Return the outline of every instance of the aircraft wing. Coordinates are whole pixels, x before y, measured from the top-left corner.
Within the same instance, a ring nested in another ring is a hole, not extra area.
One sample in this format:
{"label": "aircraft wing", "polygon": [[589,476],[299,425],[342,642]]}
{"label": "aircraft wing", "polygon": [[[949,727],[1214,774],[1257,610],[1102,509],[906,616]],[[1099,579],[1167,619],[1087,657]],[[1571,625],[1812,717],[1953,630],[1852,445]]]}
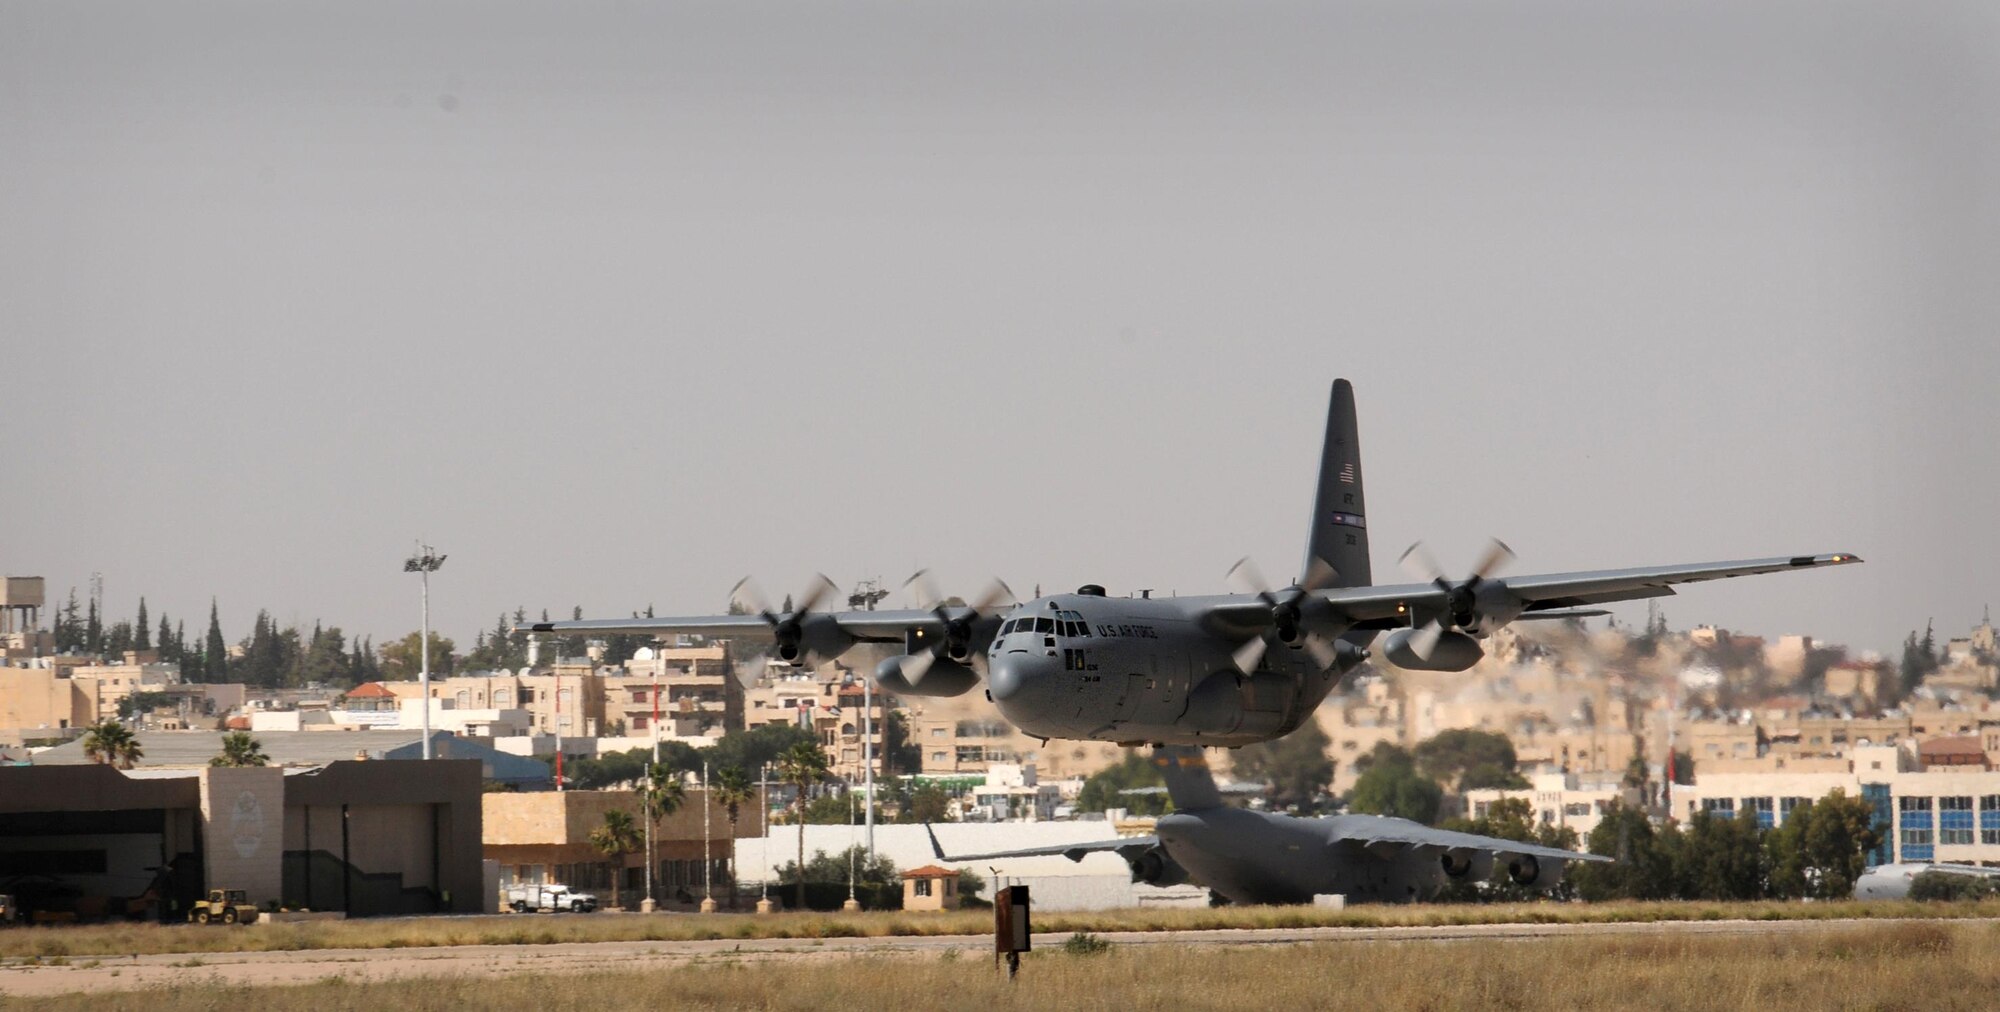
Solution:
{"label": "aircraft wing", "polygon": [[[691,635],[744,638],[770,635],[771,625],[759,614],[714,616],[607,619],[534,622],[521,628],[527,632],[576,635],[612,634]],[[816,612],[809,616],[813,622],[831,621],[856,642],[901,643],[907,630],[921,628],[936,633],[942,632],[943,624],[933,610],[908,610]]]}
{"label": "aircraft wing", "polygon": [[988,853],[951,855],[945,853],[934,832],[927,822],[926,830],[929,835],[936,858],[941,861],[960,862],[1021,857],[1048,856],[1064,856],[1077,863],[1090,853],[1112,852],[1129,861],[1138,854],[1158,845],[1159,841],[1155,836],[1125,837]]}
{"label": "aircraft wing", "polygon": [[1388,817],[1351,815],[1332,818],[1331,838],[1333,842],[1353,841],[1372,851],[1385,856],[1410,848],[1422,848],[1436,851],[1483,852],[1496,856],[1530,856],[1545,860],[1610,862],[1611,857],[1542,846],[1499,838],[1433,828],[1408,820]]}
{"label": "aircraft wing", "polygon": [[[1498,578],[1486,581],[1486,587],[1497,584],[1522,603],[1524,613],[1571,608],[1674,595],[1674,585],[1856,563],[1863,561],[1849,552],[1711,563],[1675,565]],[[1419,583],[1319,590],[1314,594],[1358,628],[1385,628],[1408,623],[1411,611],[1432,612],[1445,605],[1446,592],[1435,584]],[[1252,602],[1244,608],[1244,619],[1253,619]]]}

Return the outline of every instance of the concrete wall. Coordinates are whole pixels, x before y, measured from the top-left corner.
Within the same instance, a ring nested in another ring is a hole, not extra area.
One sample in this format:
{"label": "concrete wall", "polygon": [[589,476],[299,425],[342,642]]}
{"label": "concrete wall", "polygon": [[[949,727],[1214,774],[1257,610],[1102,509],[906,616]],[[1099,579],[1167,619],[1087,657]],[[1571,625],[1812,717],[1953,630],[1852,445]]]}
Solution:
{"label": "concrete wall", "polygon": [[282,899],[282,858],[284,843],[285,780],[282,770],[270,767],[218,768],[200,770],[199,780],[204,862],[209,888],[244,889],[254,906]]}

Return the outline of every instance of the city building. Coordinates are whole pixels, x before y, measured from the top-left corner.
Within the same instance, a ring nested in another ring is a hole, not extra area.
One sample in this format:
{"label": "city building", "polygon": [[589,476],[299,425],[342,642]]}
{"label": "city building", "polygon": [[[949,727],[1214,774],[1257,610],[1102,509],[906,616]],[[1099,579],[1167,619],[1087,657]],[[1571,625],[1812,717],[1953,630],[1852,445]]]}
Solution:
{"label": "city building", "polygon": [[[484,796],[484,857],[500,866],[499,889],[518,884],[563,884],[579,890],[596,891],[604,905],[612,905],[614,882],[629,907],[636,907],[643,894],[646,871],[645,851],[609,857],[590,842],[590,833],[604,824],[607,812],[625,811],[640,825],[637,793],[630,791],[569,791],[530,793],[489,793]],[[734,827],[723,805],[709,804],[704,823],[704,790],[689,786],[682,807],[659,821],[654,833],[656,898],[665,906],[697,904],[709,885],[718,901],[727,903],[733,878],[730,838],[761,837],[767,830],[756,802],[741,807]],[[704,841],[708,864],[704,868]]]}
{"label": "city building", "polygon": [[1676,785],[1672,792],[1673,815],[1684,820],[1702,811],[1730,817],[1748,809],[1765,829],[1782,825],[1786,816],[1801,804],[1821,798],[1836,788],[1853,797],[1864,797],[1873,807],[1885,841],[1870,856],[1871,865],[1898,862],[1941,862],[2000,866],[2000,773],[1982,762],[1959,762],[1984,753],[1962,742],[1947,742],[1933,746],[1929,753],[1946,761],[1942,766],[1925,766],[1923,744],[1856,746],[1845,758],[1830,758],[1807,769],[1749,772],[1707,772],[1698,763],[1694,785]]}

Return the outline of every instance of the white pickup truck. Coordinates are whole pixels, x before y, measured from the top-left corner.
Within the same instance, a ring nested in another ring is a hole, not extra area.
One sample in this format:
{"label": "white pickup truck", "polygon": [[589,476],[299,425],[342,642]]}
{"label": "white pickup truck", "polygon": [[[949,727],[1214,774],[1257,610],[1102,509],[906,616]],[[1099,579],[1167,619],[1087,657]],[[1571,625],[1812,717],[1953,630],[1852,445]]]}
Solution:
{"label": "white pickup truck", "polygon": [[599,903],[595,894],[573,891],[567,885],[556,884],[510,886],[505,893],[509,909],[515,912],[551,911],[556,912],[568,911],[580,913],[594,911]]}

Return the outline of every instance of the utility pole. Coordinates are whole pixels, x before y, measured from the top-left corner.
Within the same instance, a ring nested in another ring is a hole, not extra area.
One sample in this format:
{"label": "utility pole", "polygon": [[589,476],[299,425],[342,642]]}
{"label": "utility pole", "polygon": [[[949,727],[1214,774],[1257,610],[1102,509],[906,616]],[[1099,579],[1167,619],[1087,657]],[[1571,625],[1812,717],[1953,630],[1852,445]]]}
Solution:
{"label": "utility pole", "polygon": [[420,573],[422,588],[422,625],[420,635],[422,666],[420,678],[420,691],[422,699],[422,760],[432,759],[432,744],[430,730],[430,713],[432,705],[430,694],[430,653],[428,611],[428,576],[442,566],[447,556],[435,553],[434,549],[420,540],[416,551],[405,563],[404,571]]}
{"label": "utility pole", "polygon": [[866,838],[867,849],[872,868],[876,856],[875,845],[874,767],[873,730],[872,679],[864,673],[862,680],[864,691],[863,721],[864,783]]}
{"label": "utility pole", "polygon": [[709,789],[709,768],[708,759],[704,758],[702,766],[702,794],[704,869],[704,898],[700,906],[702,913],[714,913],[716,906],[712,893],[712,860],[710,846],[710,821],[711,809]]}

